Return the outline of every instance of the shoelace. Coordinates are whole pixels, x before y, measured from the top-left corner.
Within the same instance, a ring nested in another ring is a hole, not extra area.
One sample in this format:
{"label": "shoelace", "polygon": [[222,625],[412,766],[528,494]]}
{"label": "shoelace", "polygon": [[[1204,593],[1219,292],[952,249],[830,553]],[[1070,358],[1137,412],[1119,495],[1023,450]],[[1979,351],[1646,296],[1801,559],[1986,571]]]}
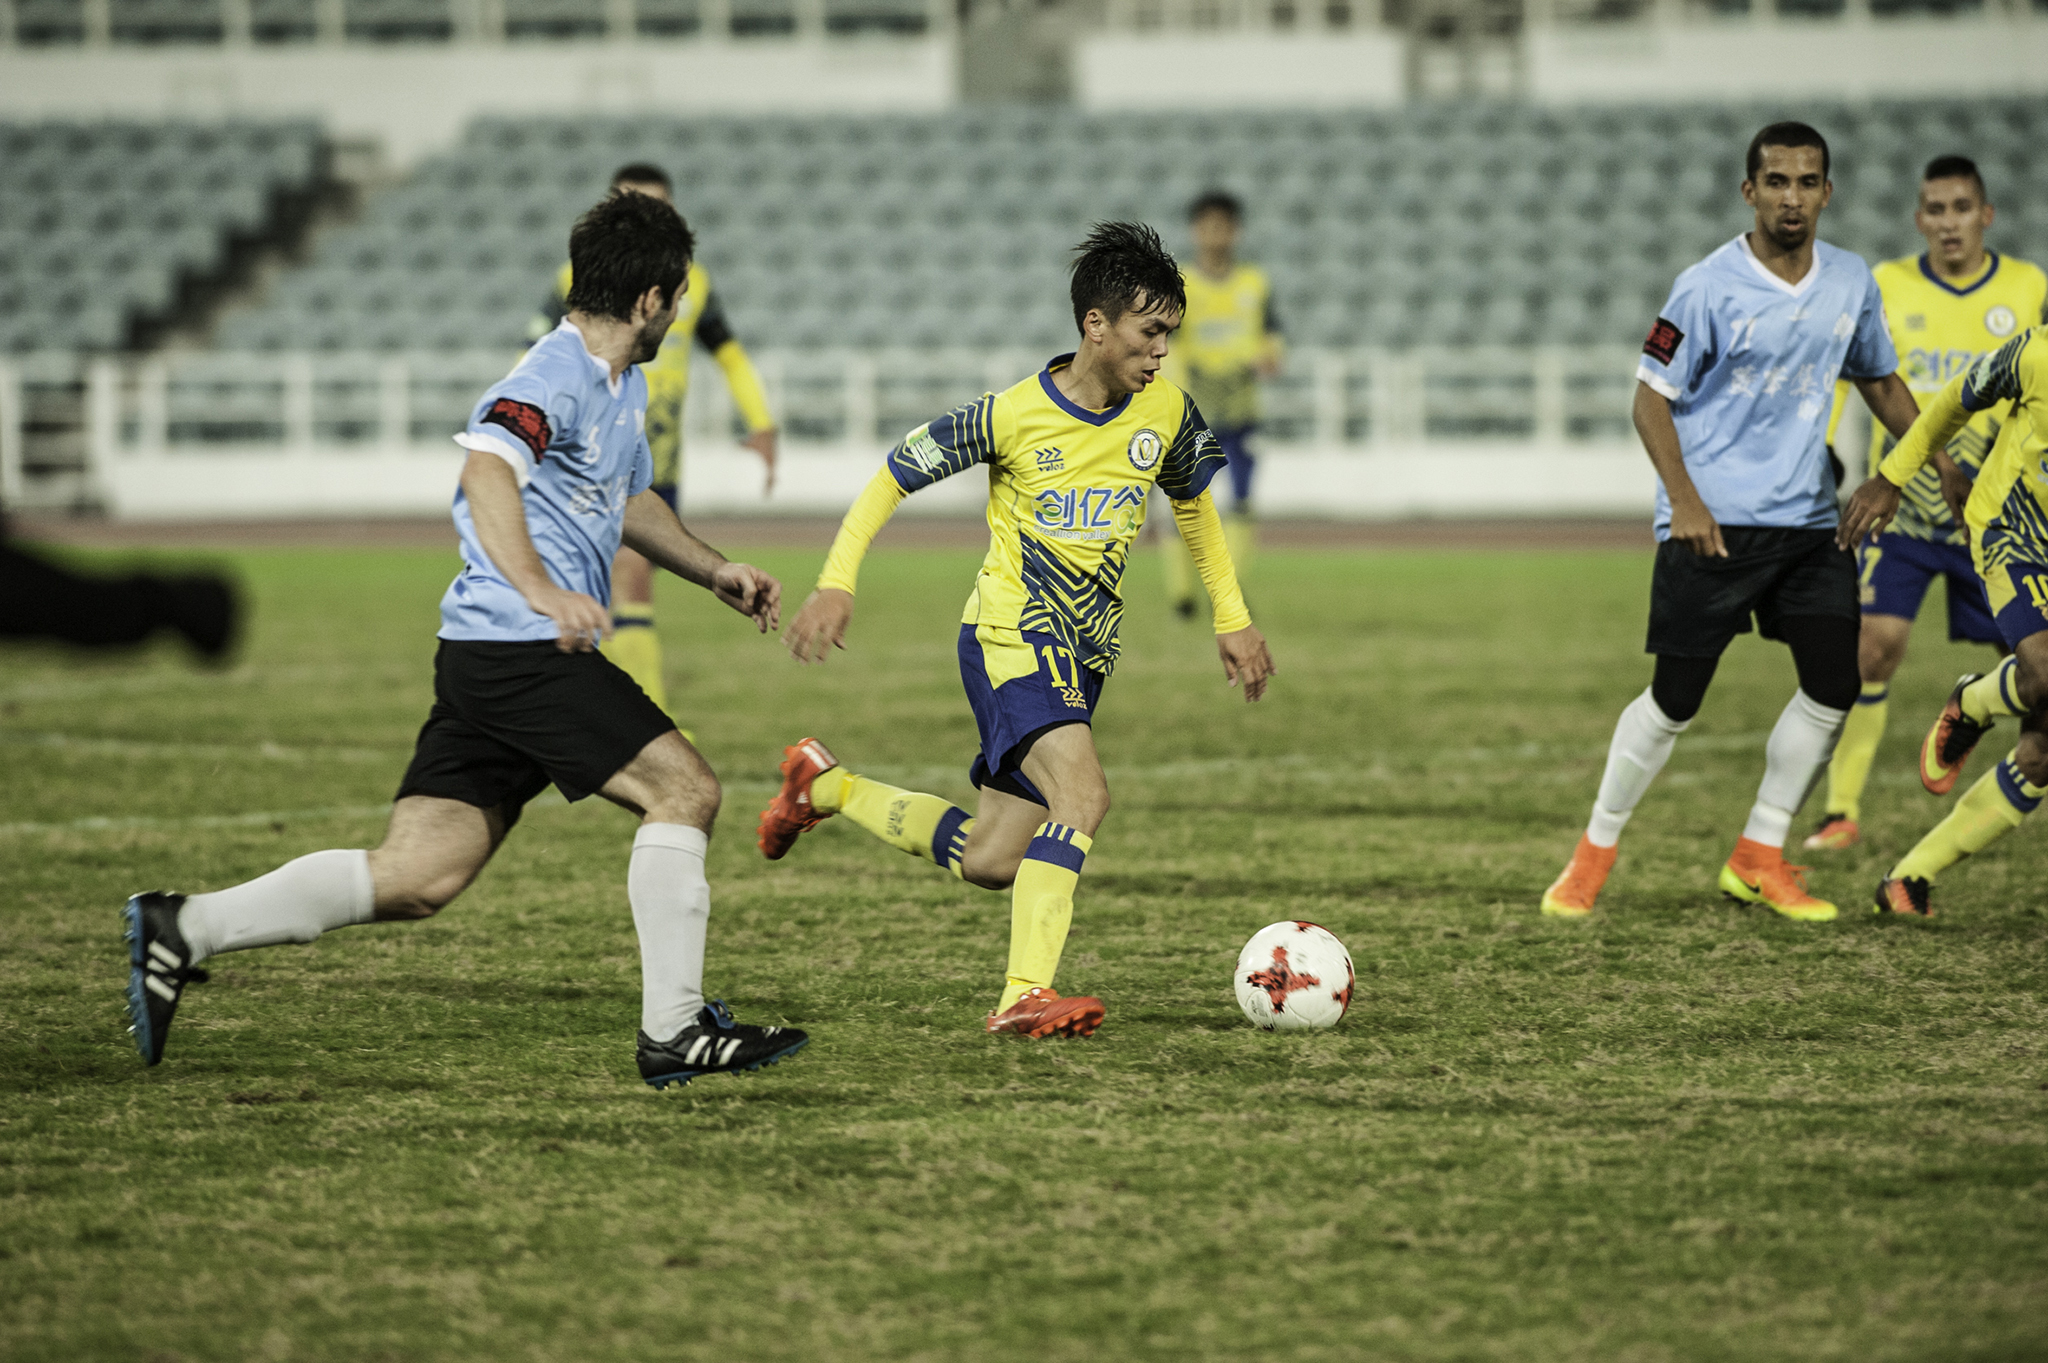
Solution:
{"label": "shoelace", "polygon": [[1785,874],[1794,889],[1803,895],[1808,893],[1806,881],[1806,874],[1811,868],[1807,866],[1781,862],[1780,868]]}

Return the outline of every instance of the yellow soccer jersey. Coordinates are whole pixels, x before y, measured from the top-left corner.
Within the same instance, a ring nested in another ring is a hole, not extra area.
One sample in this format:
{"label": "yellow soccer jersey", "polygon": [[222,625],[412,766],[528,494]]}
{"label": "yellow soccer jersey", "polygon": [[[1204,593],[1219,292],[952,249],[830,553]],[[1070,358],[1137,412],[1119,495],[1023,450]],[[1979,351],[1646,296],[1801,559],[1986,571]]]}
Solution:
{"label": "yellow soccer jersey", "polygon": [[1261,416],[1256,370],[1277,348],[1279,331],[1273,309],[1271,284],[1263,268],[1241,263],[1220,281],[1197,269],[1183,273],[1188,304],[1173,349],[1172,371],[1212,427],[1226,430],[1250,427]]}
{"label": "yellow soccer jersey", "polygon": [[[763,430],[774,426],[759,380],[746,353],[735,338],[704,266],[693,261],[676,317],[655,359],[643,366],[649,389],[646,433],[654,463],[654,487],[673,487],[679,481],[682,413],[690,381],[691,341],[702,344],[720,363],[748,429]],[[555,294],[546,318],[535,318],[535,325],[549,329],[561,319],[572,280],[572,268],[566,261],[558,271]]]}
{"label": "yellow soccer jersey", "polygon": [[[2048,276],[2035,264],[1989,252],[1984,274],[1960,287],[1937,275],[1927,254],[1883,262],[1872,271],[1881,291],[1893,342],[1900,358],[1899,372],[1921,404],[2021,330],[2044,320],[2044,304],[2048,304]],[[1899,515],[1891,529],[1912,537],[1953,544],[1965,543],[1968,533],[1953,518],[1941,496],[1938,474],[1928,467],[1903,488]],[[1973,478],[1991,450],[2009,406],[2001,404],[1977,413],[1949,444],[1948,453]],[[1896,442],[1880,423],[1873,423],[1870,465],[1874,469]]]}
{"label": "yellow soccer jersey", "polygon": [[2011,588],[1993,573],[2007,560],[2048,563],[2048,448],[2048,326],[2029,327],[1945,386],[1924,408],[1921,417],[1880,467],[1880,474],[1903,489],[1920,473],[1934,452],[1963,430],[1973,415],[1999,406],[2008,411],[1988,457],[1983,461],[1965,512],[1979,571],[1993,589],[1993,607],[1999,606],[1999,585]]}
{"label": "yellow soccer jersey", "polygon": [[[1012,641],[1019,630],[1052,634],[1083,665],[1107,675],[1116,662],[1123,605],[1119,585],[1155,483],[1177,503],[1200,499],[1225,457],[1188,395],[1164,379],[1098,413],[1080,408],[1058,391],[1052,376],[1074,359],[1071,354],[1057,357],[1038,373],[999,394],[989,394],[911,432],[889,455],[886,466],[901,496],[979,464],[988,466],[990,547],[964,611],[963,623],[977,625],[985,640]],[[860,553],[874,528],[862,526],[851,537],[844,529],[819,584],[851,592]],[[1246,621],[1226,620],[1218,602],[1218,627],[1241,628]]]}

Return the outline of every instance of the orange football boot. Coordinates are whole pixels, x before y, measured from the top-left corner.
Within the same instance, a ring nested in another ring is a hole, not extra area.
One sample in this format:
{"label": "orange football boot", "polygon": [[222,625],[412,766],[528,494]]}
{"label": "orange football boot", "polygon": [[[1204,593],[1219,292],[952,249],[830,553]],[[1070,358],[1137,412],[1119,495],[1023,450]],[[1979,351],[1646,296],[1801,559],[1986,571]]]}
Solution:
{"label": "orange football boot", "polygon": [[1808,894],[1803,877],[1808,868],[1784,862],[1781,850],[1742,837],[1719,875],[1719,887],[1724,894],[1741,902],[1762,903],[1783,916],[1801,921],[1833,921],[1839,913],[1835,905]]}
{"label": "orange football boot", "polygon": [[1843,813],[1830,813],[1825,816],[1816,831],[1804,840],[1803,847],[1808,850],[1844,850],[1855,846],[1860,840],[1860,828],[1856,820]]}
{"label": "orange football boot", "polygon": [[1953,789],[1969,756],[1983,735],[1994,727],[1994,721],[1977,722],[1962,712],[1961,699],[1963,690],[1984,674],[1969,673],[1959,680],[1923,741],[1920,762],[1920,780],[1930,794],[1945,795]]}
{"label": "orange football boot", "polygon": [[1583,833],[1570,860],[1558,878],[1542,896],[1541,913],[1550,916],[1583,917],[1592,914],[1597,896],[1616,860],[1618,847],[1602,848],[1592,844]]}
{"label": "orange football boot", "polygon": [[1103,1021],[1106,1011],[1101,1001],[1093,997],[1064,998],[1049,988],[1033,987],[1009,1008],[987,1018],[984,1030],[989,1033],[1012,1033],[1036,1038],[1052,1035],[1089,1037]]}
{"label": "orange football boot", "polygon": [[811,801],[811,786],[817,776],[837,766],[836,758],[815,737],[807,737],[787,748],[779,769],[783,777],[783,786],[760,816],[757,827],[757,844],[766,859],[776,860],[785,856],[799,836],[831,816],[831,812],[818,812]]}
{"label": "orange football boot", "polygon": [[1887,878],[1881,882],[1876,891],[1874,910],[1876,914],[1914,915],[1930,919],[1934,916],[1931,904],[1931,882],[1921,877]]}

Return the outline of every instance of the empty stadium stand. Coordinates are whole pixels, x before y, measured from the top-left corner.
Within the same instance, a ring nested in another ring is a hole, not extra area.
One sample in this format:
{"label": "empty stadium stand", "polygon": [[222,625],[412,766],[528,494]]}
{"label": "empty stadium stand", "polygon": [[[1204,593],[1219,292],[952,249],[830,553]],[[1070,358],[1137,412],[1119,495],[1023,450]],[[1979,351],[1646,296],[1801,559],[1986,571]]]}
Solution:
{"label": "empty stadium stand", "polygon": [[1762,123],[1794,112],[1819,124],[1834,142],[1836,199],[1822,225],[1825,238],[1874,259],[1918,247],[1909,217],[1920,168],[1932,155],[1961,150],[1981,162],[2001,213],[1993,244],[2020,255],[2048,256],[2048,102],[2016,99],[1796,108],[1680,107],[1543,110],[1511,104],[1412,105],[1401,111],[1102,117],[1051,108],[987,108],[930,117],[485,120],[459,146],[371,205],[362,222],[324,237],[312,264],[281,279],[266,304],[225,318],[217,337],[223,348],[346,350],[477,348],[518,345],[564,251],[568,226],[622,161],[648,159],[667,166],[736,325],[752,342],[785,347],[1060,345],[1073,330],[1062,303],[1067,250],[1094,219],[1137,216],[1180,239],[1182,205],[1209,184],[1232,188],[1251,204],[1245,254],[1270,266],[1287,329],[1306,345],[1628,344],[1641,336],[1678,271],[1750,221],[1737,193],[1746,138]]}
{"label": "empty stadium stand", "polygon": [[205,125],[40,123],[0,126],[0,350],[110,350],[128,347],[139,324],[164,317],[179,301],[181,289],[220,270],[233,243],[260,235],[271,222],[281,195],[307,191],[322,175],[323,141],[310,123]]}

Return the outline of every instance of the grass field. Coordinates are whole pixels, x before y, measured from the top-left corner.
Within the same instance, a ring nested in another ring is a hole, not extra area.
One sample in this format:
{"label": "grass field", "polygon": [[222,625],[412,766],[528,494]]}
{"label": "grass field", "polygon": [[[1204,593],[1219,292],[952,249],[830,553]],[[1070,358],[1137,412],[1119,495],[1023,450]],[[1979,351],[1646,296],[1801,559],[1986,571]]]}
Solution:
{"label": "grass field", "polygon": [[[1870,841],[1815,871],[1844,921],[1802,926],[1720,901],[1711,887],[1753,796],[1764,736],[1793,686],[1783,650],[1744,638],[1632,827],[1596,922],[1550,923],[1534,907],[1583,824],[1615,713],[1643,686],[1647,553],[1272,553],[1258,565],[1253,597],[1282,669],[1268,701],[1248,708],[1223,687],[1206,634],[1165,617],[1148,560],[1135,571],[1125,654],[1096,726],[1117,801],[1085,873],[1061,986],[1103,996],[1110,1019],[1091,1041],[1041,1044],[980,1034],[1002,965],[1009,906],[832,822],[772,866],[750,844],[781,744],[816,731],[858,770],[964,799],[973,728],[953,670],[953,625],[976,555],[939,550],[882,553],[867,568],[853,649],[810,673],[679,584],[663,585],[673,686],[729,794],[710,862],[715,901],[708,986],[746,1018],[800,1024],[817,1039],[790,1064],[655,1095],[632,1070],[639,976],[623,885],[632,820],[600,802],[539,801],[474,889],[438,918],[221,958],[187,998],[162,1067],[145,1071],[123,1033],[118,905],[138,888],[219,888],[315,848],[371,845],[428,701],[434,610],[453,556],[429,551],[242,553],[258,612],[251,646],[232,672],[199,674],[169,651],[110,661],[21,648],[0,656],[0,1358],[353,1360],[2016,1359],[2048,1358],[2048,839],[2030,827],[1943,880],[1934,924],[1875,923],[1863,909],[1877,876],[1941,809],[1913,781],[1911,745],[1970,652],[1942,642],[1932,606],[1901,679],[1865,818]],[[1348,941],[1360,976],[1351,1016],[1331,1034],[1262,1035],[1239,1020],[1227,974],[1245,936],[1280,917],[1316,918]],[[758,558],[792,583],[809,580],[815,554]]]}

